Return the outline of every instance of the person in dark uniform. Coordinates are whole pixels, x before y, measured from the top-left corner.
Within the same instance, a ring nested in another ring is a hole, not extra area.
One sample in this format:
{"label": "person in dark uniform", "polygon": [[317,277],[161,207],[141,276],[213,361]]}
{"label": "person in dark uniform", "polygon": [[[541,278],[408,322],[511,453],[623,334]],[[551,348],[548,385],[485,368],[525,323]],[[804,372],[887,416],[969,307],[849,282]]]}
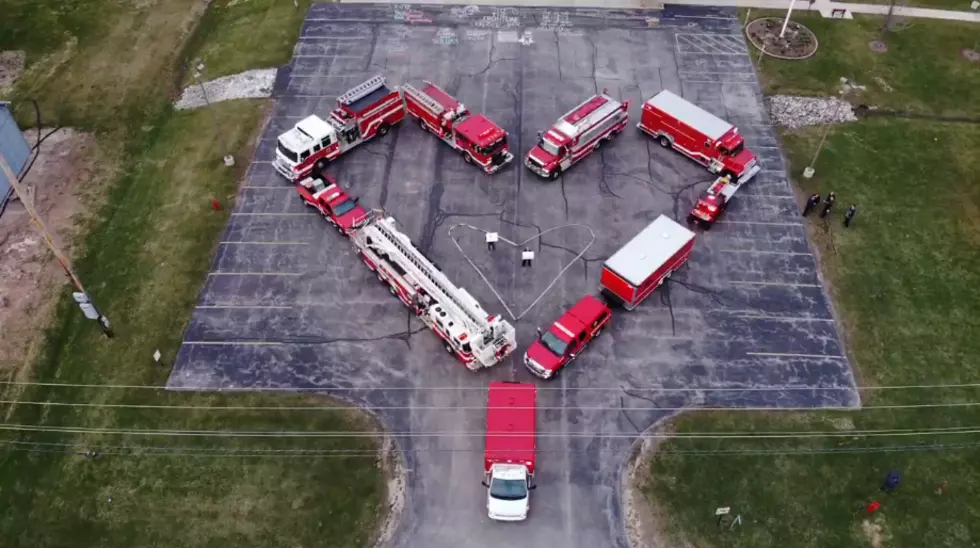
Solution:
{"label": "person in dark uniform", "polygon": [[813,193],[809,198],[806,203],[801,216],[807,216],[811,210],[819,204],[821,197],[819,193]]}
{"label": "person in dark uniform", "polygon": [[900,483],[900,476],[899,472],[894,470],[888,472],[884,481],[880,489],[882,491],[888,492],[890,493],[895,491]]}
{"label": "person in dark uniform", "polygon": [[845,228],[849,226],[853,218],[856,213],[856,205],[851,204],[845,213],[844,218],[844,224]]}
{"label": "person in dark uniform", "polygon": [[830,213],[831,210],[836,198],[834,192],[830,192],[824,201],[822,210],[819,217],[823,218]]}

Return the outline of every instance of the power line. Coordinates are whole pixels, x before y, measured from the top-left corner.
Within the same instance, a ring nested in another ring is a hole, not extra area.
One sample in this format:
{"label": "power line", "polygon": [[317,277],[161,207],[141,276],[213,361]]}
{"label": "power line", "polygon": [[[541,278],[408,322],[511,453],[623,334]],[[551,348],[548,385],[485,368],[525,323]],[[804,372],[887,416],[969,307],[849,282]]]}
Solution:
{"label": "power line", "polygon": [[[235,392],[322,392],[409,391],[423,392],[428,391],[451,390],[461,391],[472,390],[486,391],[488,386],[426,386],[418,387],[381,385],[366,387],[274,387],[270,386],[250,387],[221,387],[213,386],[175,387],[144,385],[129,385],[39,382],[25,381],[0,381],[0,385],[49,387],[54,388],[78,388],[155,390],[171,392],[200,392],[212,394]],[[780,385],[741,387],[666,387],[660,386],[638,387],[631,386],[601,387],[577,387],[537,386],[537,391],[615,391],[620,392],[626,389],[632,391],[650,391],[675,393],[696,392],[762,392],[785,391],[849,391],[980,388],[979,383],[863,386],[828,386]]]}
{"label": "power line", "polygon": [[[140,457],[145,456],[250,458],[254,457],[269,458],[352,458],[357,457],[378,458],[379,451],[371,449],[239,449],[200,448],[181,446],[93,446],[63,443],[15,441],[0,441],[0,445],[13,445],[18,447],[8,447],[8,451],[22,451],[52,453],[110,455]],[[980,442],[974,443],[846,447],[820,448],[761,449],[715,449],[695,450],[675,449],[659,450],[657,454],[675,454],[701,456],[733,455],[739,456],[787,455],[844,454],[904,452],[975,449],[980,448]],[[402,452],[421,453],[478,453],[484,450],[479,448],[466,449],[460,448],[411,448]],[[626,453],[621,449],[611,449],[599,448],[588,450],[538,449],[537,454],[601,453]]]}
{"label": "power line", "polygon": [[[494,408],[488,405],[433,406],[417,405],[360,405],[356,407],[349,405],[279,406],[225,405],[175,405],[153,404],[123,404],[79,402],[0,400],[0,404],[35,406],[137,409],[172,410],[249,411],[339,411],[360,409],[381,410],[488,410]],[[854,412],[868,410],[924,409],[932,408],[967,407],[980,406],[980,402],[951,402],[945,403],[872,405],[858,407],[836,406],[812,407],[704,407],[692,406],[688,407],[644,406],[639,407],[581,406],[571,408],[563,406],[505,407],[500,408],[519,410],[556,410],[573,409],[577,411],[606,411],[610,412],[633,411],[736,411],[745,412],[778,411],[797,412],[820,411],[845,411]]]}
{"label": "power line", "polygon": [[[0,424],[0,431],[41,432],[79,434],[130,435],[172,437],[245,438],[297,439],[312,438],[373,438],[381,436],[400,438],[452,438],[493,437],[503,438],[529,436],[532,432],[518,432],[498,433],[479,431],[392,432],[370,431],[267,431],[211,430],[137,429],[30,425],[26,424]],[[648,434],[631,434],[588,432],[557,433],[549,432],[536,432],[536,438],[611,439],[787,439],[853,437],[872,437],[971,434],[980,433],[980,426],[972,425],[957,427],[945,427],[930,429],[884,429],[836,431],[777,431],[691,432]]]}

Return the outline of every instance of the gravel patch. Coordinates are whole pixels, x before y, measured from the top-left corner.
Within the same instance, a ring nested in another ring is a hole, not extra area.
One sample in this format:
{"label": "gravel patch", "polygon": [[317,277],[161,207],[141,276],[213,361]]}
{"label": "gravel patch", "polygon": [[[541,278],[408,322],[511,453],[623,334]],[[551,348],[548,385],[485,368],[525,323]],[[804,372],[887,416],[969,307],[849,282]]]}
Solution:
{"label": "gravel patch", "polygon": [[0,51],[0,93],[9,92],[24,71],[25,65],[25,51],[13,50],[15,51]]}
{"label": "gravel patch", "polygon": [[208,103],[214,103],[228,100],[250,98],[265,98],[271,96],[277,72],[276,68],[270,69],[257,69],[219,78],[203,83],[204,92],[202,86],[196,83],[189,86],[184,89],[180,98],[174,105],[177,110],[187,110],[204,106]]}
{"label": "gravel patch", "polygon": [[791,129],[795,129],[809,126],[829,124],[839,124],[857,121],[851,104],[846,101],[833,97],[821,97],[783,96],[777,95],[764,99],[772,120],[776,125]]}

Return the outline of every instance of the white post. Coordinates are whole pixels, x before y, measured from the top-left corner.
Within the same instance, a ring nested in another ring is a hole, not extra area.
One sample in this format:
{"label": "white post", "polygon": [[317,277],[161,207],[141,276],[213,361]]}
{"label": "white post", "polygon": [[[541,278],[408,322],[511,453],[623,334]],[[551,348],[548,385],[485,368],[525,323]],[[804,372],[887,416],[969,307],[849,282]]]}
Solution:
{"label": "white post", "polygon": [[795,6],[796,0],[791,0],[781,31],[779,36],[781,39],[784,35],[794,6]]}

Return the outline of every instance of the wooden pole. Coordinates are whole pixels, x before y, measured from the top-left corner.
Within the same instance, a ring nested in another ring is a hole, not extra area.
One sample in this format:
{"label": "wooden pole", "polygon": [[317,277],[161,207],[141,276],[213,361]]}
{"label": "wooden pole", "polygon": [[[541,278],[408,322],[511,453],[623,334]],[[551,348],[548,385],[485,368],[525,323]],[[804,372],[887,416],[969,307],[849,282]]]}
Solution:
{"label": "wooden pole", "polygon": [[[69,260],[56,245],[50,233],[37,213],[31,200],[24,191],[17,176],[6,162],[2,155],[0,155],[0,168],[3,172],[41,234],[45,242],[63,268],[73,284],[77,291],[87,295],[79,278],[73,269]],[[107,318],[97,311],[93,303],[90,303],[98,316],[99,323],[107,337],[112,337],[113,333]]]}

